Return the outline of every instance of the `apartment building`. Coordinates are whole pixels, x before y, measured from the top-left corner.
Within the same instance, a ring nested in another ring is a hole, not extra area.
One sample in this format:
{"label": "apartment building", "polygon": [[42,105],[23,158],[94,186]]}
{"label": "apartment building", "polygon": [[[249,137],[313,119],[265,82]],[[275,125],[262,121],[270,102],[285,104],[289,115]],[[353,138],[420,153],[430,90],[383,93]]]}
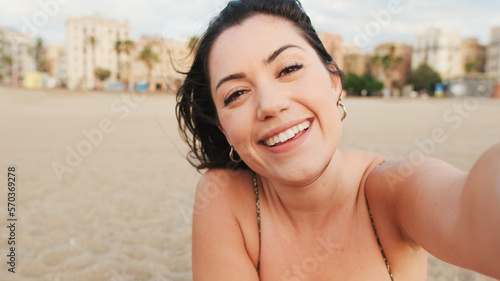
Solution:
{"label": "apartment building", "polygon": [[344,57],[343,50],[344,52],[343,43],[343,39],[341,36],[328,33],[323,31],[318,31],[318,35],[324,46],[327,52],[331,55],[333,59],[341,70],[344,66]]}
{"label": "apartment building", "polygon": [[462,76],[464,73],[464,66],[462,52],[462,39],[459,32],[455,30],[443,28],[429,28],[423,33],[417,36],[413,45],[412,64],[412,69],[416,69],[422,64],[427,64],[440,74],[442,79],[447,79]]}
{"label": "apartment building", "polygon": [[67,37],[66,48],[67,70],[67,84],[69,89],[93,89],[96,85],[96,80],[94,76],[94,69],[101,68],[111,71],[111,76],[108,81],[111,82],[117,82],[118,73],[122,63],[126,58],[126,54],[122,53],[119,56],[115,50],[115,42],[118,40],[122,41],[129,40],[131,36],[131,29],[129,24],[119,22],[115,20],[105,18],[98,15],[79,18],[72,18],[67,21]]}
{"label": "apartment building", "polygon": [[491,30],[491,38],[490,43],[487,48],[486,57],[486,73],[491,76],[499,80],[500,82],[500,27],[496,27]]}
{"label": "apartment building", "polygon": [[58,45],[48,45],[45,49],[44,55],[48,65],[48,74],[54,81],[52,86],[67,86],[67,77],[68,73],[67,69],[67,65],[66,48]]}
{"label": "apartment building", "polygon": [[479,43],[478,39],[472,38],[463,40],[462,45],[463,66],[466,73],[481,73],[485,72],[486,54],[486,47]]}
{"label": "apartment building", "polygon": [[370,55],[362,54],[361,49],[353,44],[349,44],[344,42],[343,45],[343,52],[344,56],[343,60],[345,65],[342,67],[342,71],[346,74],[351,73],[355,74],[359,76],[365,75],[368,71],[370,62]]}
{"label": "apartment building", "polygon": [[35,70],[35,61],[34,56],[30,53],[33,46],[31,38],[26,34],[15,30],[3,28],[0,25],[0,84],[14,86],[21,86],[24,78],[27,73]]}
{"label": "apartment building", "polygon": [[[192,61],[187,43],[183,41],[172,40],[151,36],[143,36],[135,43],[132,55],[135,59],[131,61],[131,83],[149,83],[150,90],[158,90],[172,92],[176,91],[184,77],[179,71],[188,71]],[[154,63],[151,72],[143,60],[138,59],[142,51],[148,47],[158,56],[158,61]]]}

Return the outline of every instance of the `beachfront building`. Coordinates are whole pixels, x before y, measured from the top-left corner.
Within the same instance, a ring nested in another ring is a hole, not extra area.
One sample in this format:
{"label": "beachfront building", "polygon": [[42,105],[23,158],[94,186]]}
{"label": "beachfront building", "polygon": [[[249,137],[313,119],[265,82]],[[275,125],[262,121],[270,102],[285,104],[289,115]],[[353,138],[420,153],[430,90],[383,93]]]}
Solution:
{"label": "beachfront building", "polygon": [[44,51],[44,55],[47,62],[47,70],[51,81],[48,86],[53,87],[58,86],[56,87],[67,86],[67,77],[68,73],[67,69],[67,65],[66,48],[58,45],[48,45]]}
{"label": "beachfront building", "polygon": [[343,55],[344,48],[343,43],[343,39],[341,36],[328,33],[323,31],[318,31],[318,35],[324,46],[327,52],[331,55],[333,59],[337,64],[340,69],[343,69],[344,65],[344,53]]}
{"label": "beachfront building", "polygon": [[[192,61],[188,47],[188,43],[181,40],[172,40],[151,36],[142,36],[135,44],[133,52],[131,55],[134,59],[131,63],[131,84],[138,84],[149,83],[149,90],[155,90],[171,92],[176,92],[184,77],[184,76],[177,71],[188,71]],[[139,59],[141,52],[146,48],[150,48],[152,52],[158,56],[158,61],[153,63],[150,70],[144,60]]]}
{"label": "beachfront building", "polygon": [[4,28],[0,26],[0,85],[21,86],[26,73],[31,72],[35,70],[35,60],[30,51],[32,48],[32,42],[30,37],[26,34],[15,30]]}
{"label": "beachfront building", "polygon": [[486,73],[491,76],[494,77],[500,81],[500,27],[496,27],[491,30],[491,40],[489,46],[487,47],[486,60]]}
{"label": "beachfront building", "polygon": [[396,88],[400,88],[405,85],[411,72],[412,56],[412,46],[398,42],[389,42],[378,45],[374,50],[373,56],[381,59],[389,55],[391,63],[393,64],[384,69],[383,63],[380,61],[371,65],[373,76],[384,83],[385,88],[396,90]]}
{"label": "beachfront building", "polygon": [[466,73],[482,73],[485,71],[486,53],[486,46],[481,45],[476,37],[470,39],[466,39],[462,41],[462,52],[464,67]]}
{"label": "beachfront building", "polygon": [[131,35],[131,29],[129,24],[119,22],[115,20],[105,18],[98,15],[79,18],[70,18],[67,22],[67,38],[66,47],[67,69],[67,83],[69,89],[91,89],[95,88],[97,82],[94,76],[94,69],[99,68],[109,70],[112,74],[107,82],[117,82],[119,69],[123,61],[126,60],[126,54],[120,52],[120,57],[115,50],[115,42],[118,40],[122,41],[129,40]]}
{"label": "beachfront building", "polygon": [[455,30],[442,28],[429,28],[423,33],[417,36],[413,45],[412,63],[411,65],[412,69],[416,69],[422,64],[427,64],[440,74],[442,79],[447,79],[462,76],[464,73],[464,68],[461,45],[462,47],[462,39],[459,32]]}
{"label": "beachfront building", "polygon": [[370,60],[370,55],[362,54],[360,48],[354,45],[349,44],[344,42],[343,46],[344,54],[344,60],[343,58],[344,64],[342,70],[345,74],[352,73],[357,75],[362,76],[366,74],[369,68]]}

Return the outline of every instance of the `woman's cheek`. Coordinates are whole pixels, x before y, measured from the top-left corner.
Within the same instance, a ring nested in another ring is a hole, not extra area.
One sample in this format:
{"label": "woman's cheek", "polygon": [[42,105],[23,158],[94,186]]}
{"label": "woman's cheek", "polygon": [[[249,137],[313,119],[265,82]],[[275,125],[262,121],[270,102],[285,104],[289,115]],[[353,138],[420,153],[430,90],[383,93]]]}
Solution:
{"label": "woman's cheek", "polygon": [[220,121],[221,119],[221,125],[226,138],[230,144],[234,146],[238,146],[242,141],[242,139],[245,135],[242,129],[244,125],[236,113],[231,114],[221,114]]}

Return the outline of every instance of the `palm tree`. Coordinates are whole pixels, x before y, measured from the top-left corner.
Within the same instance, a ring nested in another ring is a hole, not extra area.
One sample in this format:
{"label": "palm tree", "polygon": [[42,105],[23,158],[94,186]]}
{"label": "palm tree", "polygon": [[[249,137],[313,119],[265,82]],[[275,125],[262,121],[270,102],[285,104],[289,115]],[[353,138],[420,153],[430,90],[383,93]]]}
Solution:
{"label": "palm tree", "polygon": [[34,50],[34,54],[36,66],[36,71],[42,71],[42,65],[45,64],[43,56],[44,48],[43,43],[43,39],[39,37],[38,37],[36,41],[36,42]]}
{"label": "palm tree", "polygon": [[100,82],[99,88],[102,88],[102,86],[105,80],[106,80],[110,77],[111,73],[109,70],[105,69],[104,69],[97,67],[94,71],[94,75],[97,77]]}
{"label": "palm tree", "polygon": [[119,82],[120,78],[120,70],[121,66],[120,59],[120,55],[123,50],[123,41],[119,40],[118,40],[116,41],[115,42],[114,49],[117,54],[117,69],[116,78]]}
{"label": "palm tree", "polygon": [[400,65],[403,61],[403,57],[400,56],[396,57],[395,52],[396,47],[394,45],[390,46],[388,54],[381,56],[377,55],[371,58],[372,66],[376,69],[381,69],[383,72],[386,80],[388,84],[389,90],[392,94],[393,80],[393,73]]}
{"label": "palm tree", "polygon": [[11,84],[13,81],[12,82],[13,78],[12,73],[13,62],[12,57],[9,55],[5,55],[1,57],[2,62],[6,65],[8,66],[8,70],[6,74],[11,77]]}
{"label": "palm tree", "polygon": [[472,61],[470,61],[465,64],[466,73],[475,73],[479,72],[480,68],[480,62],[476,60]]}
{"label": "palm tree", "polygon": [[127,73],[126,83],[126,88],[128,91],[130,81],[131,79],[131,59],[130,54],[135,47],[135,43],[133,41],[129,40],[126,40],[121,43],[122,47],[122,51],[126,54],[128,59],[127,62]]}
{"label": "palm tree", "polygon": [[152,69],[155,63],[159,61],[159,57],[157,53],[155,53],[149,45],[144,47],[144,48],[139,55],[138,59],[144,62],[148,70],[148,84],[152,86],[151,79]]}
{"label": "palm tree", "polygon": [[[91,63],[92,61],[91,69],[93,70],[96,66],[95,48],[98,42],[95,36],[90,36],[89,38],[88,36],[87,43],[91,46],[92,52],[92,58]],[[94,74],[94,88],[96,88],[97,80]]]}

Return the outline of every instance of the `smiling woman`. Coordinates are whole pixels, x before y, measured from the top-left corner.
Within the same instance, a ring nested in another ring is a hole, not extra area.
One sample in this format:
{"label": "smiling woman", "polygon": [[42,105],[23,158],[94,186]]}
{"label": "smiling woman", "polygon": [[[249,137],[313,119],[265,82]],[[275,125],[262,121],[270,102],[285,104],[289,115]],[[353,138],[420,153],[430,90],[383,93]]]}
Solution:
{"label": "smiling woman", "polygon": [[[193,275],[195,280],[425,280],[428,252],[450,263],[473,269],[498,278],[500,274],[496,261],[500,260],[500,244],[497,238],[500,233],[500,146],[493,147],[476,164],[469,175],[435,159],[426,158],[416,163],[409,161],[390,161],[383,156],[369,152],[338,149],[346,110],[340,99],[342,91],[342,73],[323,46],[299,2],[291,0],[242,0],[231,2],[210,25],[200,41],[192,67],[177,95],[177,115],[182,135],[191,148],[190,162],[200,170],[208,169],[197,186],[193,224]],[[409,165],[413,165],[411,173],[399,173]],[[215,194],[206,202],[204,194]],[[344,111],[340,116],[338,108]]]}

